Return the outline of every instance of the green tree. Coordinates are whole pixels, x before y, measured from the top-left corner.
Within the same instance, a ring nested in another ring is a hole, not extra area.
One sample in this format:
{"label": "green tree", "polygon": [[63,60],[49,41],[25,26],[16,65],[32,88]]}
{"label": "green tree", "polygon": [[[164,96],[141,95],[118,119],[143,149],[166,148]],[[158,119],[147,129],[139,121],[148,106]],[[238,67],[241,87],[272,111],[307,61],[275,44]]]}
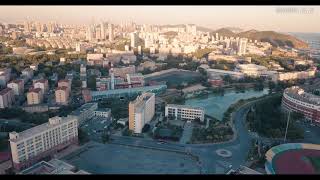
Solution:
{"label": "green tree", "polygon": [[89,88],[93,89],[94,91],[96,88],[96,75],[91,75],[93,76],[88,77],[87,81],[88,87]]}

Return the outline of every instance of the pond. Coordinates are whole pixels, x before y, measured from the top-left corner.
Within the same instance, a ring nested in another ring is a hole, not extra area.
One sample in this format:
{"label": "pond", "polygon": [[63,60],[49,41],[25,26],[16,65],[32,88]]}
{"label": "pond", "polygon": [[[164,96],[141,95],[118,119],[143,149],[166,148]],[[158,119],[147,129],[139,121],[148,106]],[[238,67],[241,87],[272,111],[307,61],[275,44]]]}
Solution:
{"label": "pond", "polygon": [[210,94],[206,97],[202,97],[189,99],[186,100],[185,104],[188,105],[196,107],[202,107],[205,109],[205,113],[218,119],[221,120],[223,117],[224,112],[226,111],[231,104],[235,103],[241,99],[248,99],[254,97],[260,97],[266,94],[268,94],[268,90],[267,88],[262,91],[254,91],[253,89],[247,90],[243,93],[237,93],[233,90],[225,92],[224,96],[222,96],[218,94]]}

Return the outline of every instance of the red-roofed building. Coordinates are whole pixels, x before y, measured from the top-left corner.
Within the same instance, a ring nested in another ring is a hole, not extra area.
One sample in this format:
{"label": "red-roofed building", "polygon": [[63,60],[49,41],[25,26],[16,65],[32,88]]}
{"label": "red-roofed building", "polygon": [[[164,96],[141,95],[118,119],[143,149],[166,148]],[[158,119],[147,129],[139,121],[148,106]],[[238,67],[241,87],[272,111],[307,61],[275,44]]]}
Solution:
{"label": "red-roofed building", "polygon": [[71,91],[71,81],[70,81],[66,79],[61,79],[63,80],[59,80],[58,83],[58,87],[67,87],[69,94]]}

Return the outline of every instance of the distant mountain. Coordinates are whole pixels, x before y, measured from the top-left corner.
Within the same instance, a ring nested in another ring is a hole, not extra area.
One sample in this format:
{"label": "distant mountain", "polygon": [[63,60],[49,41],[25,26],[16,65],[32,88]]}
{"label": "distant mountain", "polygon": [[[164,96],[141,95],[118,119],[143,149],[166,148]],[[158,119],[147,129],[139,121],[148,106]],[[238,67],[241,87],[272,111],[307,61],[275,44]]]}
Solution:
{"label": "distant mountain", "polygon": [[197,29],[198,31],[207,32],[212,32],[213,30],[209,28],[198,26],[197,25]]}
{"label": "distant mountain", "polygon": [[222,28],[211,32],[210,34],[214,36],[216,35],[214,34],[218,33],[219,37],[220,36],[235,37],[237,34],[226,28]]}
{"label": "distant mountain", "polygon": [[299,48],[307,48],[308,46],[308,44],[294,36],[286,34],[279,33],[274,31],[261,31],[252,30],[248,31],[242,32],[237,35],[240,37],[245,37],[254,40],[259,40],[264,42],[268,42],[277,47],[279,46],[281,47],[286,45],[290,47]]}
{"label": "distant mountain", "polygon": [[239,33],[243,31],[243,29],[235,27],[227,27],[225,28],[233,32],[234,33]]}
{"label": "distant mountain", "polygon": [[287,46],[297,48],[307,48],[309,45],[305,42],[292,35],[284,34],[272,31],[258,31],[253,29],[251,30],[238,33],[233,33],[230,29],[226,28],[221,28],[210,33],[211,35],[215,35],[217,33],[222,36],[233,37],[247,38],[252,40],[256,40],[264,42],[268,42],[274,46],[276,47],[281,46],[279,47]]}
{"label": "distant mountain", "polygon": [[166,28],[176,28],[181,27],[179,28],[185,27],[185,24],[180,24],[172,25],[168,24],[170,25],[162,25],[159,27]]}

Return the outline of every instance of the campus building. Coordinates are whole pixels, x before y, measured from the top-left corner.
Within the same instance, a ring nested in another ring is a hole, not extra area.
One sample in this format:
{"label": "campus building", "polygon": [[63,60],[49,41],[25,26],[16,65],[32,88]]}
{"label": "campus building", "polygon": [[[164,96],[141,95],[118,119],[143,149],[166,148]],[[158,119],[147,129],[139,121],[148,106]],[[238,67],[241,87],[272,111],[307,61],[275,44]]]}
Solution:
{"label": "campus building", "polygon": [[80,125],[81,125],[86,121],[90,119],[94,116],[95,116],[95,111],[98,107],[98,103],[87,103],[83,105],[71,113],[71,115],[76,116],[78,120],[79,124]]}
{"label": "campus building", "polygon": [[78,123],[77,119],[71,116],[65,117],[59,117],[55,116],[57,117],[50,118],[48,123],[45,123],[26,130],[18,133],[14,132],[9,133],[9,138],[12,158],[13,168],[19,170],[29,167],[43,158],[53,155],[58,151],[66,147],[71,144],[78,142]]}
{"label": "campus building", "polygon": [[135,133],[141,133],[142,129],[146,123],[148,123],[153,117],[155,113],[155,94],[153,93],[144,93],[140,96],[139,96],[133,101],[129,103],[129,129],[131,130]]}
{"label": "campus building", "polygon": [[192,120],[199,119],[202,123],[204,120],[204,116],[205,112],[203,108],[197,107],[193,107],[185,105],[181,105],[169,104],[165,106],[165,117],[173,117],[176,119],[188,120]]}
{"label": "campus building", "polygon": [[284,91],[282,99],[282,106],[284,109],[304,114],[305,118],[309,119],[316,122],[320,123],[320,96],[317,96],[306,92],[301,88],[297,86],[293,86],[293,87],[288,88]]}

